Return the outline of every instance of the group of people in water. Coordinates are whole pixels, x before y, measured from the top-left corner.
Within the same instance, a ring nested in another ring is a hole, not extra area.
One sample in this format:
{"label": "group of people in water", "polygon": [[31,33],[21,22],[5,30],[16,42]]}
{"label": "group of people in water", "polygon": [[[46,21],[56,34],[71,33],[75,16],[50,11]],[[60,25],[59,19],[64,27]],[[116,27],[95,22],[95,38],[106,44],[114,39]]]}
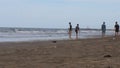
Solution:
{"label": "group of people in water", "polygon": [[[114,26],[115,32],[115,36],[116,38],[119,34],[119,25],[117,21],[116,21]],[[106,25],[104,21],[102,25],[101,24],[102,37],[105,37],[106,31]],[[80,32],[79,24],[77,24],[75,28],[76,38],[77,40]],[[68,35],[69,33],[69,38],[72,39],[72,36],[71,38],[72,34],[72,30],[73,30],[71,22],[69,22],[69,31]]]}
{"label": "group of people in water", "polygon": [[[78,39],[78,35],[80,31],[79,24],[77,24],[75,28],[76,38],[77,39]],[[72,39],[71,37],[72,33],[72,25],[70,21],[69,23],[69,31],[68,35],[69,33],[69,38]]]}
{"label": "group of people in water", "polygon": [[[114,26],[115,32],[115,36],[116,38],[119,34],[119,25],[117,21],[116,21]],[[104,21],[101,27],[102,35],[103,38],[105,36],[106,30],[106,26]]]}

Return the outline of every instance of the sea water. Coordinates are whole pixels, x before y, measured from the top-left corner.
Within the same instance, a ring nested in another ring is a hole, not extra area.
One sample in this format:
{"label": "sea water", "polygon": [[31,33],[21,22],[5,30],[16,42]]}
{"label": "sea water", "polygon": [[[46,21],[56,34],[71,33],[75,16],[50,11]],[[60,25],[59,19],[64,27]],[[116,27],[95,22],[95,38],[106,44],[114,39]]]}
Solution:
{"label": "sea water", "polygon": [[[53,28],[55,29],[45,28],[7,28],[3,27],[5,28],[0,28],[0,42],[14,42],[18,41],[16,42],[23,41],[39,41],[54,40],[67,40],[69,39],[68,30],[69,29],[57,29]],[[101,37],[101,31],[99,30],[94,30],[96,29],[91,30],[87,29],[81,29],[79,35],[79,37],[80,39],[93,38]],[[109,29],[106,33],[106,36],[112,36],[114,35],[114,31],[110,30]],[[72,39],[75,39],[75,32],[73,28],[72,35]]]}

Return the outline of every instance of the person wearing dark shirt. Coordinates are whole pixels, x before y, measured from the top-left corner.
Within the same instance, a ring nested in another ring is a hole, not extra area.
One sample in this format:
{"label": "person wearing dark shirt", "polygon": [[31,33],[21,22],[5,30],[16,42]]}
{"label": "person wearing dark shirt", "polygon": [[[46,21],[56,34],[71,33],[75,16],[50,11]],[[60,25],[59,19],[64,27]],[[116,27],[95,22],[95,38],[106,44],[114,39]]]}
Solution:
{"label": "person wearing dark shirt", "polygon": [[106,32],[106,26],[104,21],[101,27],[102,33],[102,37],[104,37]]}
{"label": "person wearing dark shirt", "polygon": [[119,32],[119,27],[118,22],[115,22],[115,27],[114,25],[115,29],[115,36],[118,36]]}
{"label": "person wearing dark shirt", "polygon": [[70,21],[69,23],[69,37],[71,40],[72,30],[72,25]]}
{"label": "person wearing dark shirt", "polygon": [[76,39],[78,39],[78,35],[80,28],[79,29],[79,25],[78,23],[76,27],[75,27]]}

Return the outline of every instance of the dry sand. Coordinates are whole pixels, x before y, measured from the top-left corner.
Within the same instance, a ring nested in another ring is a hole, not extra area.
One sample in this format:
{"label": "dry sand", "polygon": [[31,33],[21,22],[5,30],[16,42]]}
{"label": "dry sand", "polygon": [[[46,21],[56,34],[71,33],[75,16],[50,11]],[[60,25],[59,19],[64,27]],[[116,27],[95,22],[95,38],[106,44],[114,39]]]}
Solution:
{"label": "dry sand", "polygon": [[15,43],[10,42],[4,43],[0,43],[0,68],[120,68],[120,39],[113,39],[111,36],[110,38],[94,39],[75,40],[71,40],[55,41],[42,41],[24,42],[13,42]]}

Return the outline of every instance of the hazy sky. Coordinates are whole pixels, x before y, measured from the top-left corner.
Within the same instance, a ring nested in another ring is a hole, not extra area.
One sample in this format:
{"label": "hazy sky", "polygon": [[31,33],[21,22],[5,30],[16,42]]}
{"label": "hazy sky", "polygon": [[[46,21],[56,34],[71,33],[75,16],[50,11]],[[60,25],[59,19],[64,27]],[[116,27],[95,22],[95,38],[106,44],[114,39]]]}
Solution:
{"label": "hazy sky", "polygon": [[120,0],[0,0],[0,27],[27,27],[44,28],[68,28],[68,23],[69,21],[72,22],[74,28],[77,25],[75,24],[80,24],[80,27],[85,28],[87,27],[92,28],[100,28],[103,21],[105,21],[107,25],[107,28],[113,28],[115,20],[116,22],[117,20],[120,25]]}

